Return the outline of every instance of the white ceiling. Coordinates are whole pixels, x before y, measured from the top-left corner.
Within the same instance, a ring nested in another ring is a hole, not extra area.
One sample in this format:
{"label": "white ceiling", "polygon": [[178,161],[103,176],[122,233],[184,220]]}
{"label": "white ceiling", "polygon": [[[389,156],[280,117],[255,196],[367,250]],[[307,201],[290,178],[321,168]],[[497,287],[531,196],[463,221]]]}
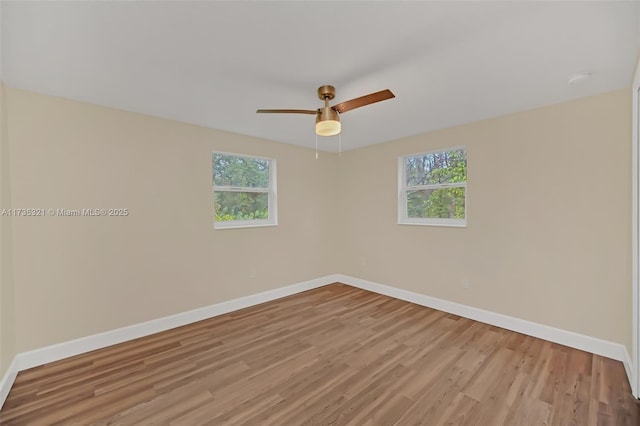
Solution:
{"label": "white ceiling", "polygon": [[[639,46],[637,2],[480,2],[280,2],[149,2],[2,2],[2,78],[9,86],[309,147],[315,144],[313,115],[257,115],[257,108],[291,108],[314,109],[322,105],[315,92],[319,85],[332,84],[337,88],[336,103],[389,87],[397,98],[342,114],[342,143],[345,150],[472,121],[630,86]],[[568,75],[584,71],[593,73],[592,79],[581,85],[567,85]],[[320,139],[320,149],[337,151],[337,137]]]}

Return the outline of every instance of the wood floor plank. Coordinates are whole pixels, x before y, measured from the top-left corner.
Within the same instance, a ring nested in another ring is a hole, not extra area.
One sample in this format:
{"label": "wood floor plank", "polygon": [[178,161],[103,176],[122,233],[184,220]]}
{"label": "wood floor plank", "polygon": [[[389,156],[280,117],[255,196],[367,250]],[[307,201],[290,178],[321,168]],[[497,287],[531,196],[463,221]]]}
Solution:
{"label": "wood floor plank", "polygon": [[640,404],[631,395],[624,368],[620,362],[338,283],[42,366],[20,372],[0,413],[0,425],[94,424],[101,425],[363,425],[593,425],[640,426]]}

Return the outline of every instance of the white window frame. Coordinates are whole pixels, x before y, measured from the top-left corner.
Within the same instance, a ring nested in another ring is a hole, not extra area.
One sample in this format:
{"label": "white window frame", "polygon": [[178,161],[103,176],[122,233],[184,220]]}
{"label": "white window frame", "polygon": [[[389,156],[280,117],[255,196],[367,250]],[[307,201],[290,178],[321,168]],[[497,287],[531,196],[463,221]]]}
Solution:
{"label": "white window frame", "polygon": [[[211,156],[212,164],[212,177],[214,176],[214,156],[217,154],[254,159],[265,160],[269,162],[269,188],[263,188],[244,187],[228,186],[215,186],[215,182],[212,178],[213,193],[214,222],[213,225],[214,229],[230,229],[275,226],[278,226],[277,215],[277,185],[276,160],[272,158],[243,154],[218,151],[213,151]],[[229,221],[215,221],[215,192],[241,192],[264,193],[268,193],[268,219],[239,220]]]}
{"label": "white window frame", "polygon": [[[443,226],[452,227],[467,227],[467,221],[468,206],[467,199],[467,189],[468,177],[466,182],[422,185],[414,185],[410,186],[406,184],[406,159],[412,157],[424,156],[430,154],[460,150],[464,150],[466,155],[467,151],[466,146],[458,146],[450,148],[441,149],[401,156],[398,159],[398,224],[403,225]],[[465,219],[436,218],[412,218],[408,217],[407,206],[407,191],[446,188],[456,188],[458,187],[465,188]]]}

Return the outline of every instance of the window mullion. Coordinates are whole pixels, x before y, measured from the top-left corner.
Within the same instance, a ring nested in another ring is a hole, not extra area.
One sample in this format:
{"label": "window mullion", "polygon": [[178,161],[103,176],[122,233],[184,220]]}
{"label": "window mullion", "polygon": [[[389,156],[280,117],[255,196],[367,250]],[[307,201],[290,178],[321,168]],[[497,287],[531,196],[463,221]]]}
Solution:
{"label": "window mullion", "polygon": [[270,192],[270,188],[264,188],[242,187],[220,186],[214,186],[214,190],[216,191],[235,192],[247,192],[262,193],[266,193]]}
{"label": "window mullion", "polygon": [[406,186],[403,188],[405,191],[420,190],[436,189],[445,188],[449,188],[466,187],[466,182],[456,182],[454,183],[431,184],[425,185],[420,185]]}

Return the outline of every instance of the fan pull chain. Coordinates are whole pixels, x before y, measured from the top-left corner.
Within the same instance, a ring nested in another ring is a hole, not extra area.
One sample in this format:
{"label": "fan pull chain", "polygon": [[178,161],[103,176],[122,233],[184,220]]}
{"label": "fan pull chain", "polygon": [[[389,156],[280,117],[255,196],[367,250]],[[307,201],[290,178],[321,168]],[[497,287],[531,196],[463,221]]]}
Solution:
{"label": "fan pull chain", "polygon": [[315,138],[315,158],[317,161],[318,157],[318,136],[316,133]]}
{"label": "fan pull chain", "polygon": [[339,135],[339,157],[341,157],[341,144],[342,146],[341,139],[341,132]]}

